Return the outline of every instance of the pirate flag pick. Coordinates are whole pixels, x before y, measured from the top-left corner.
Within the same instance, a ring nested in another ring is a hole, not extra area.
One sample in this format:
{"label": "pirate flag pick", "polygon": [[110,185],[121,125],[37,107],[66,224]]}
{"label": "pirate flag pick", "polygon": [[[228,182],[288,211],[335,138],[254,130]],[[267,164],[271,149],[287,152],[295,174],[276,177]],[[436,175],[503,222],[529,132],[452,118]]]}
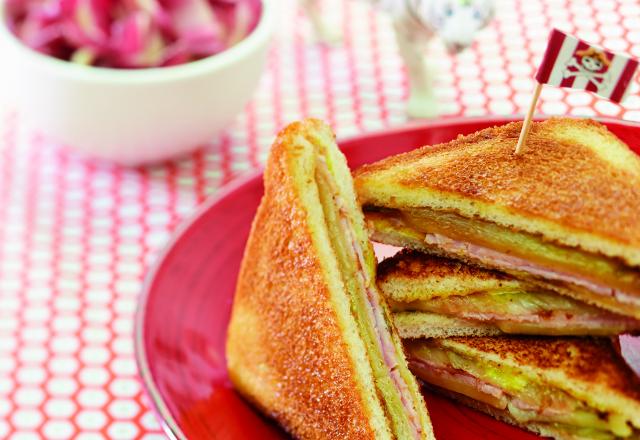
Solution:
{"label": "pirate flag pick", "polygon": [[617,103],[622,101],[628,89],[629,85],[638,65],[638,61],[627,56],[613,53],[594,46],[556,29],[551,31],[547,48],[536,75],[537,83],[529,109],[523,124],[515,152],[517,155],[521,152],[530,128],[531,121],[543,84],[587,90]]}

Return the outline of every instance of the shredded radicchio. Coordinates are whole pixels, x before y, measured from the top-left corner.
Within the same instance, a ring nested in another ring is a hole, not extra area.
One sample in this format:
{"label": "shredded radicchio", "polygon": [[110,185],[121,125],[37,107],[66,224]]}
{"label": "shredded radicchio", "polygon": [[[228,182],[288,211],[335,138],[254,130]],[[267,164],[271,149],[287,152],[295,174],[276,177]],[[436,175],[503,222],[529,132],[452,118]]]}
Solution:
{"label": "shredded radicchio", "polygon": [[244,38],[255,28],[261,13],[261,0],[7,0],[8,25],[14,34],[26,45],[42,53],[64,60],[87,65],[116,68],[145,68],[177,65],[201,59],[218,53],[232,46]]}

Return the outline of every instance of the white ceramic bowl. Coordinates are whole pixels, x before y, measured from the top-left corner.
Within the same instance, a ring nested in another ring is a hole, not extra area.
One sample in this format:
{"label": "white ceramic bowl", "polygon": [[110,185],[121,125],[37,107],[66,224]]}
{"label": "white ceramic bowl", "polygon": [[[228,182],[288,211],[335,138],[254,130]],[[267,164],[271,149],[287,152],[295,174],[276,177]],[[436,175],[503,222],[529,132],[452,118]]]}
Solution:
{"label": "white ceramic bowl", "polygon": [[2,82],[7,96],[12,96],[23,120],[46,136],[63,143],[84,154],[129,165],[135,165],[161,160],[187,152],[210,140],[233,121],[254,92],[265,64],[268,46],[273,29],[275,0],[263,0],[262,14],[257,26],[251,34],[234,46],[216,55],[195,62],[173,67],[130,70],[89,67],[74,64],[43,55],[23,45],[7,28],[4,13],[4,3],[0,3],[0,63],[4,76]]}

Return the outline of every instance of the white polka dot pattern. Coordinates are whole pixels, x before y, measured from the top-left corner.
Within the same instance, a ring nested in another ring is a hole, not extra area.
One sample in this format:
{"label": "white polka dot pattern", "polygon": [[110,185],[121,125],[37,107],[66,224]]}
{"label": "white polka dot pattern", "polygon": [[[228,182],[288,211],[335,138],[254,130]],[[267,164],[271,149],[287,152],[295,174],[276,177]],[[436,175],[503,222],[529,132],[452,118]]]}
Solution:
{"label": "white polka dot pattern", "polygon": [[[179,221],[192,212],[195,206],[239,174],[255,169],[264,161],[273,135],[287,122],[307,115],[329,120],[340,137],[406,123],[407,80],[387,17],[373,11],[365,1],[325,0],[326,17],[342,29],[344,44],[334,48],[315,46],[307,20],[296,7],[296,0],[278,0],[280,12],[277,35],[258,91],[234,124],[218,139],[182,160],[134,170],[86,160],[48,141],[45,133],[30,132],[14,112],[0,118],[0,439],[163,439],[138,381],[133,354],[132,322],[142,277]],[[513,114],[526,112],[534,84],[532,77],[546,45],[547,32],[553,25],[592,42],[640,57],[640,6],[636,0],[531,0],[524,2],[497,0],[497,18],[479,37],[476,46],[452,59],[435,40],[429,55],[436,78],[436,92],[443,115]],[[546,114],[595,115],[640,120],[640,96],[632,95],[621,107],[584,92],[545,87],[538,110]]]}

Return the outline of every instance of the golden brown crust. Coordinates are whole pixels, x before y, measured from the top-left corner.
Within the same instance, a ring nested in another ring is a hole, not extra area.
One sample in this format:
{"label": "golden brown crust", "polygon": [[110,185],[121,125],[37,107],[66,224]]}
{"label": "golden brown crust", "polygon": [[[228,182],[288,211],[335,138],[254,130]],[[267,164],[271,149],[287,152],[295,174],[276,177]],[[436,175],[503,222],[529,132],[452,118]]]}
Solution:
{"label": "golden brown crust", "polygon": [[501,330],[492,325],[450,316],[436,314],[423,312],[398,312],[393,314],[393,319],[400,336],[404,339],[439,338],[447,338],[455,336],[494,336],[504,334]]}
{"label": "golden brown crust", "polygon": [[640,380],[628,366],[620,356],[610,340],[605,338],[592,338],[560,337],[548,338],[532,336],[514,336],[510,335],[495,337],[454,337],[447,340],[440,340],[441,344],[447,347],[454,347],[458,344],[465,346],[465,352],[469,352],[467,348],[474,352],[491,353],[496,355],[503,359],[510,359],[520,364],[528,367],[546,370],[556,369],[561,370],[569,377],[575,380],[580,380],[590,383],[602,384],[630,398],[640,402]]}
{"label": "golden brown crust", "polygon": [[444,277],[451,276],[470,277],[480,280],[513,280],[506,275],[494,270],[482,269],[476,266],[469,265],[459,261],[409,249],[404,249],[393,256],[385,259],[378,266],[377,278],[379,283],[383,283],[388,279],[399,279],[401,278],[412,279],[424,277]]}
{"label": "golden brown crust", "polygon": [[[529,135],[525,154],[513,155],[521,127],[520,122],[489,128],[447,143],[421,148],[362,167],[355,172],[356,187],[369,175],[392,168],[407,166],[399,177],[399,184],[406,188],[429,187],[439,191],[506,207],[512,212],[548,220],[572,229],[592,233],[632,246],[640,246],[640,159],[633,157],[627,160],[626,167],[617,166],[604,159],[595,151],[577,142],[558,138],[553,131],[569,127],[573,130],[589,129],[609,140],[616,139],[603,125],[590,120],[574,120],[558,118],[534,124]],[[453,152],[457,153],[455,159],[417,164],[418,159],[444,157]]]}
{"label": "golden brown crust", "polygon": [[308,121],[291,125],[280,133],[273,147],[265,172],[265,193],[254,221],[240,272],[228,336],[227,354],[230,375],[237,389],[275,419],[296,437],[306,439],[372,439],[375,435],[356,383],[354,367],[344,340],[316,252],[312,243],[306,216],[289,169],[296,154],[294,138],[302,131],[313,128],[319,121]]}

